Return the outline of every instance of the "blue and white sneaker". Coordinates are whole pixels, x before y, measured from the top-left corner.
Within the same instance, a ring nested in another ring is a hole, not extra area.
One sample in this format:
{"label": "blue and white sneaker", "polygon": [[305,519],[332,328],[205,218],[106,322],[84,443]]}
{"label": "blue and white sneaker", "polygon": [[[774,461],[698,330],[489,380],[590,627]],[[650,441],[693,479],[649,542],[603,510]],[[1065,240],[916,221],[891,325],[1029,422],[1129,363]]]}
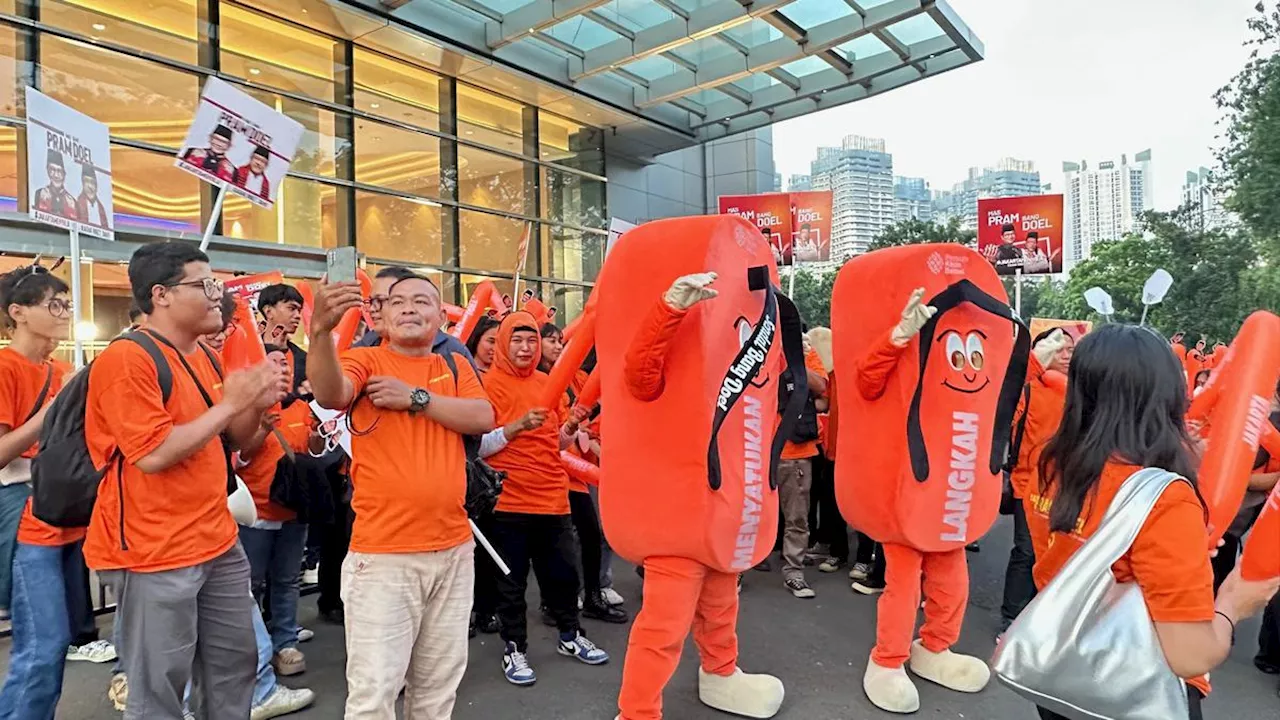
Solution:
{"label": "blue and white sneaker", "polygon": [[530,686],[536,682],[536,675],[529,663],[526,654],[518,651],[514,643],[509,642],[506,646],[503,659],[503,666],[504,674],[508,682],[518,686]]}
{"label": "blue and white sneaker", "polygon": [[562,655],[572,657],[588,665],[599,665],[607,663],[609,659],[608,654],[593,643],[584,635],[579,630],[574,638],[568,639],[562,634],[557,646],[557,651]]}

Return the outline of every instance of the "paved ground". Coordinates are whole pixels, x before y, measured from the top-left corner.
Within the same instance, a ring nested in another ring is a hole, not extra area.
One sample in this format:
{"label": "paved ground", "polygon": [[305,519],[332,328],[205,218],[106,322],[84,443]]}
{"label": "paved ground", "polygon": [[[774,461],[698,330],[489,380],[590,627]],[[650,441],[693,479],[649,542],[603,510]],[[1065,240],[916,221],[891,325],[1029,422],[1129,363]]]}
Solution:
{"label": "paved ground", "polygon": [[[874,635],[875,601],[851,593],[844,574],[826,576],[809,572],[819,597],[809,601],[794,600],[782,587],[777,571],[770,574],[750,572],[742,599],[740,630],[743,665],[750,670],[773,672],[786,682],[787,700],[778,717],[788,720],[854,720],[892,718],[871,706],[861,690],[861,678]],[[553,631],[531,616],[531,658],[540,677],[536,687],[521,689],[506,684],[500,672],[500,648],[494,636],[481,636],[471,642],[471,668],[462,686],[455,720],[611,720],[615,713],[627,627],[587,622],[588,633],[615,656],[613,663],[593,669],[554,654]],[[1215,693],[1206,707],[1207,717],[1223,720],[1274,720],[1280,717],[1276,680],[1258,673],[1251,665],[1257,629],[1256,621],[1240,628],[1240,644],[1226,667],[1214,676]],[[992,649],[1010,528],[1006,522],[997,526],[978,555],[971,555],[973,593],[959,650],[988,657]],[[304,646],[310,670],[287,683],[315,688],[320,698],[312,709],[294,716],[302,720],[333,719],[343,716],[344,654],[340,628],[317,623],[313,598],[304,600],[300,620],[316,631],[316,639]],[[963,696],[920,682],[924,709],[914,717],[983,720],[1034,720],[1032,707],[996,684],[977,696]],[[57,716],[60,720],[118,719],[105,697],[109,667],[77,663],[67,668],[64,696]],[[666,695],[666,717],[672,720],[709,720],[728,717],[699,705],[696,696],[696,656],[691,643]],[[630,570],[619,567],[618,588],[632,603],[640,597],[640,581]],[[0,646],[0,664],[7,664],[7,641]]]}

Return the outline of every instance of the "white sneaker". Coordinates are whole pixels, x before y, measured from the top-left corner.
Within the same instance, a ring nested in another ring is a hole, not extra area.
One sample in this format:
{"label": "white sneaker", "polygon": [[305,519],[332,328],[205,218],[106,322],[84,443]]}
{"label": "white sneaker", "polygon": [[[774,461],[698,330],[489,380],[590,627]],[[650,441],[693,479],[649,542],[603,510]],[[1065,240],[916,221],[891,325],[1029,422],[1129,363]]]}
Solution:
{"label": "white sneaker", "polygon": [[315,699],[315,695],[312,690],[304,688],[292,689],[278,684],[274,691],[261,703],[253,707],[251,711],[250,720],[266,720],[299,711],[311,705]]}
{"label": "white sneaker", "polygon": [[314,638],[315,634],[312,630],[304,627],[299,627],[297,634],[298,643],[303,643],[311,641]]}
{"label": "white sneaker", "polygon": [[109,641],[99,640],[79,647],[69,645],[66,656],[66,661],[85,661],[98,664],[112,662],[117,659],[117,652],[115,648]]}
{"label": "white sneaker", "polygon": [[617,591],[610,587],[602,590],[602,594],[605,604],[612,606],[619,606],[624,604],[625,600]]}
{"label": "white sneaker", "polygon": [[318,585],[319,579],[318,567],[309,569],[303,570],[301,578],[301,584],[306,585]]}

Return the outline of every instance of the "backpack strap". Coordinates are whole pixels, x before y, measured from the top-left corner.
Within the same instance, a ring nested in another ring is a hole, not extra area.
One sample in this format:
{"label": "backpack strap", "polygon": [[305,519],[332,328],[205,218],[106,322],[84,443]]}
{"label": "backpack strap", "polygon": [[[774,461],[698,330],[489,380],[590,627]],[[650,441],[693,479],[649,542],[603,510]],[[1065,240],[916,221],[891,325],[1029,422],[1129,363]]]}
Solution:
{"label": "backpack strap", "polygon": [[[179,360],[199,391],[208,408],[212,409],[215,405],[212,398],[203,386],[195,372],[182,353],[166,338],[152,330],[142,330],[143,334],[164,344],[175,352]],[[226,461],[227,483],[227,492],[231,495],[237,488],[236,477],[232,460],[231,444],[224,433],[219,435]],[[220,363],[214,358],[211,350],[202,343],[198,342],[199,346],[207,355],[220,379],[222,378],[222,369]],[[162,354],[160,366],[168,368],[169,364]]]}
{"label": "backpack strap", "polygon": [[142,347],[151,358],[156,367],[158,384],[161,391],[163,404],[167,404],[172,394],[173,382],[172,369],[167,359],[153,337],[145,331],[137,330],[122,335],[117,339],[132,342]]}
{"label": "backpack strap", "polygon": [[442,357],[451,371],[455,381],[455,390],[458,378],[458,372],[456,363],[453,357],[453,353],[448,351],[438,352],[433,349],[434,352]]}
{"label": "backpack strap", "polygon": [[216,373],[220,379],[225,379],[224,372],[220,360],[212,349],[202,341],[197,341],[198,345],[208,358]]}
{"label": "backpack strap", "polygon": [[43,406],[50,390],[53,374],[53,365],[49,362],[46,378],[33,407],[24,421],[24,424],[35,417]]}
{"label": "backpack strap", "polygon": [[[479,452],[480,440],[479,436],[463,435],[464,449],[468,459],[474,460],[479,458]],[[458,390],[458,371],[453,352],[446,350],[442,351],[438,351],[433,348],[432,352],[442,357],[449,368],[455,381],[455,394]]]}

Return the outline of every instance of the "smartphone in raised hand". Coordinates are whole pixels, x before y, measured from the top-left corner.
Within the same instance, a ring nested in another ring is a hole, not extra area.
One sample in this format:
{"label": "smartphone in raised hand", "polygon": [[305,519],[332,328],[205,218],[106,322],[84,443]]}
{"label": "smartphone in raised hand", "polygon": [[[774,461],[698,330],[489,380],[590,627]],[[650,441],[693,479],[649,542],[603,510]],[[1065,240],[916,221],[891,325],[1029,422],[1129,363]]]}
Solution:
{"label": "smartphone in raised hand", "polygon": [[329,250],[327,254],[327,283],[347,283],[356,281],[357,259],[357,249],[353,247],[342,247]]}

